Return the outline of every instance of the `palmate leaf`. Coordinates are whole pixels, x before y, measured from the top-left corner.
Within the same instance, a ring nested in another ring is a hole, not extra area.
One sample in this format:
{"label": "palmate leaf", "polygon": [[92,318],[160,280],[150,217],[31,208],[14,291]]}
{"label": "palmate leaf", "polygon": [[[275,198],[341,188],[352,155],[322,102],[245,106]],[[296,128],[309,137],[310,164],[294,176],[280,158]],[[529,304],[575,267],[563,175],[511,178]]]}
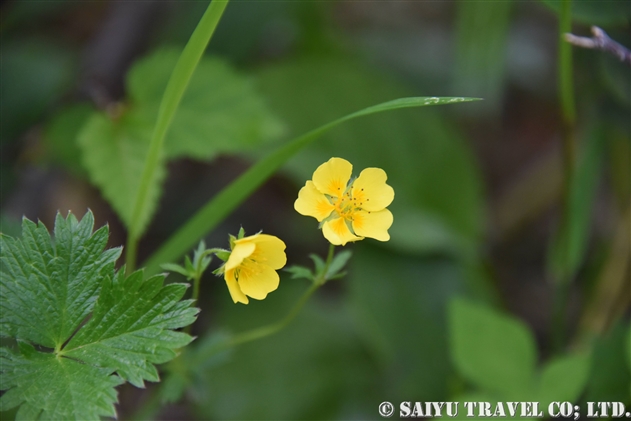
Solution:
{"label": "palmate leaf", "polygon": [[100,416],[115,416],[116,393],[114,387],[126,381],[142,388],[144,380],[159,381],[155,365],[175,358],[177,349],[187,345],[192,339],[188,334],[172,331],[195,321],[197,309],[191,307],[192,300],[180,301],[187,286],[182,284],[163,285],[163,275],[143,280],[143,271],[138,271],[125,278],[124,270],[115,271],[114,264],[120,253],[120,249],[105,250],[108,234],[107,226],[92,233],[94,221],[92,213],[88,212],[80,222],[71,214],[65,220],[60,214],[56,217],[54,241],[43,224],[24,219],[22,237],[17,239],[1,235],[2,269],[0,281],[0,335],[18,340],[18,352],[4,348],[0,350],[1,390],[8,390],[0,399],[0,411],[20,406],[17,419],[96,419]]}

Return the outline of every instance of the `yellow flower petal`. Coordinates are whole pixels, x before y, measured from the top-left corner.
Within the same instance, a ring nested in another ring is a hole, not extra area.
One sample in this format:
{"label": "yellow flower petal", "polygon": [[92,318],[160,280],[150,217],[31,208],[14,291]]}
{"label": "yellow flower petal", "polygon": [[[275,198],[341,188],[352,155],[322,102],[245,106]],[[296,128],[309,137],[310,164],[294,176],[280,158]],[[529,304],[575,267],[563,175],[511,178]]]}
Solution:
{"label": "yellow flower petal", "polygon": [[259,264],[248,259],[242,265],[239,270],[238,280],[241,291],[245,294],[252,298],[260,300],[264,299],[269,293],[277,289],[279,284],[279,275],[269,266],[263,264]]}
{"label": "yellow flower petal", "polygon": [[[286,247],[285,243],[277,237],[265,234],[259,234],[250,238],[250,240],[256,247],[255,251],[247,258],[255,262],[266,265],[274,269],[279,269],[285,266],[287,259],[284,251]],[[246,239],[236,240],[236,244]]]}
{"label": "yellow flower petal", "polygon": [[390,237],[388,230],[391,226],[393,222],[393,215],[389,210],[385,209],[375,212],[359,211],[354,214],[353,227],[356,234],[361,236],[373,238],[382,241],[388,241]]}
{"label": "yellow flower petal", "polygon": [[244,259],[248,257],[254,252],[256,247],[254,243],[251,241],[250,237],[247,237],[241,240],[246,240],[248,241],[235,242],[235,245],[225,266],[226,271],[233,269],[237,267],[242,263]]}
{"label": "yellow flower petal", "polygon": [[332,196],[339,197],[343,194],[352,173],[352,164],[344,159],[334,157],[317,168],[313,175],[313,182],[316,188],[322,193]]}
{"label": "yellow flower petal", "polygon": [[235,280],[235,275],[234,270],[227,270],[225,273],[225,278],[229,291],[234,303],[240,302],[246,304],[248,304],[249,301],[247,297],[242,291],[239,286],[236,279]]}
{"label": "yellow flower petal", "polygon": [[353,182],[352,195],[355,205],[367,211],[380,211],[390,205],[394,198],[394,191],[392,187],[386,184],[387,176],[384,170],[377,168],[366,168],[360,174],[358,178]]}
{"label": "yellow flower petal", "polygon": [[322,228],[324,237],[330,242],[334,245],[344,245],[348,242],[361,240],[364,238],[356,236],[350,231],[343,218],[337,218],[332,220],[325,222]]}
{"label": "yellow flower petal", "polygon": [[305,186],[300,191],[297,199],[294,204],[295,210],[299,213],[306,216],[311,216],[315,218],[320,222],[331,214],[334,209],[334,205],[331,204],[324,194],[317,189],[312,181],[307,181]]}

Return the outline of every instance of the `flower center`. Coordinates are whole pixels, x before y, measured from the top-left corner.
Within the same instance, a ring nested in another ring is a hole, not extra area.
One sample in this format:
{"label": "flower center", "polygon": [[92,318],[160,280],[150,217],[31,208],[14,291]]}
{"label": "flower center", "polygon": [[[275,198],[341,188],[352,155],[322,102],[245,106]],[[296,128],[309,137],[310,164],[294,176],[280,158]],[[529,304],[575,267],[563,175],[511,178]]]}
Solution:
{"label": "flower center", "polygon": [[245,258],[241,264],[236,268],[234,272],[236,281],[238,281],[242,278],[254,278],[260,275],[261,271],[255,261],[249,258]]}
{"label": "flower center", "polygon": [[333,198],[332,203],[338,216],[348,221],[353,221],[355,217],[356,212],[361,211],[365,199],[363,189],[355,192],[352,187],[352,182],[340,197]]}

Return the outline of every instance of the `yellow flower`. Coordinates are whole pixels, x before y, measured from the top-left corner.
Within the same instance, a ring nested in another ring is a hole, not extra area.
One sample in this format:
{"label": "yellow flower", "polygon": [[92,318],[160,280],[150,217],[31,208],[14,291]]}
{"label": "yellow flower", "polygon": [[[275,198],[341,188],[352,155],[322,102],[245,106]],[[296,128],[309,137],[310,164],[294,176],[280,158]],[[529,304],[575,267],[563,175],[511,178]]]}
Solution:
{"label": "yellow flower", "polygon": [[387,177],[386,172],[379,168],[365,168],[356,179],[351,179],[352,171],[352,165],[344,159],[334,157],[317,168],[312,177],[300,191],[294,207],[300,214],[314,217],[320,222],[325,238],[334,245],[344,245],[348,242],[361,240],[367,237],[376,239],[380,241],[388,241],[390,237],[388,231],[393,222],[393,215],[386,207],[394,200],[394,191],[391,186],[386,184]]}
{"label": "yellow flower", "polygon": [[279,282],[279,276],[276,271],[286,265],[285,243],[277,237],[260,233],[234,240],[232,250],[224,268],[224,276],[233,301],[248,304],[248,296],[255,299],[262,300],[271,292],[277,289]]}

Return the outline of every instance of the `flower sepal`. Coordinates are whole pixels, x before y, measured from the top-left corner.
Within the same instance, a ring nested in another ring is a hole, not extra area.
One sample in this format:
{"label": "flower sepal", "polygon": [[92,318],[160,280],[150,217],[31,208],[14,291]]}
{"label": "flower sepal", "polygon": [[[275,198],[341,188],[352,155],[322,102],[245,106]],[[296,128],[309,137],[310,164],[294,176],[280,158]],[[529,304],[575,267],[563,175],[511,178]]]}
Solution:
{"label": "flower sepal", "polygon": [[222,250],[215,253],[215,255],[216,257],[225,262],[226,261],[229,259],[231,252],[227,250]]}

